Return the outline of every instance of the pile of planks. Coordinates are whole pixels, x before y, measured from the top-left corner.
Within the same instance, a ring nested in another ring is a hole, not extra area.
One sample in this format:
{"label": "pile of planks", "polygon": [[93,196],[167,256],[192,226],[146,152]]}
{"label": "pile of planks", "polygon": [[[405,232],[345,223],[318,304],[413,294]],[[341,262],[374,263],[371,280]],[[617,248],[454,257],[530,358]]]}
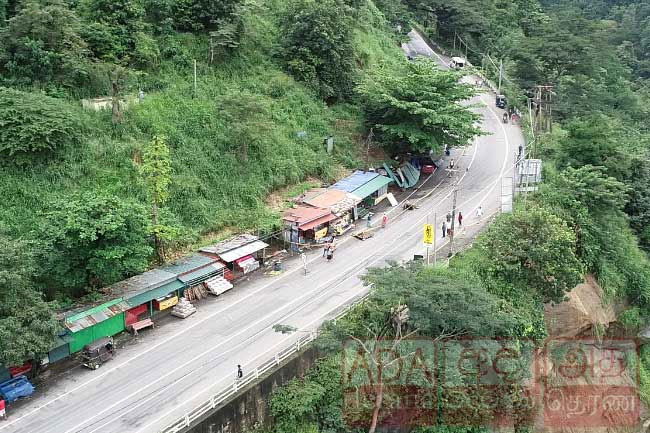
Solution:
{"label": "pile of planks", "polygon": [[185,290],[184,293],[184,297],[189,301],[200,300],[204,298],[208,297],[208,291],[202,284]]}

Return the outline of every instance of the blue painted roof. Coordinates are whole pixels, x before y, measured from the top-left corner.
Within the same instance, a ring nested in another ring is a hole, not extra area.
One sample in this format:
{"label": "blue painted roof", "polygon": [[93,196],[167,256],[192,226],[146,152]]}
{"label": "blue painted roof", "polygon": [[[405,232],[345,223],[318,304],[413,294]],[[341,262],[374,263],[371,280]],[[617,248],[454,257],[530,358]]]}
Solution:
{"label": "blue painted roof", "polygon": [[339,181],[329,188],[336,189],[342,191],[348,192],[352,192],[375,178],[380,175],[378,173],[374,172],[355,171],[353,174]]}

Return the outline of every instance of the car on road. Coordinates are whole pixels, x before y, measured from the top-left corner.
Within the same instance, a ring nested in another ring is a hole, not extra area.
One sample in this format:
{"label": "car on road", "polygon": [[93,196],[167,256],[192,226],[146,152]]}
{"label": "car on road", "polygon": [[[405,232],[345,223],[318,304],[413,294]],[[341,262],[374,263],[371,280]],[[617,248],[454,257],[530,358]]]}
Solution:
{"label": "car on road", "polygon": [[496,107],[498,108],[505,109],[507,106],[507,100],[505,96],[503,95],[497,95],[496,98]]}

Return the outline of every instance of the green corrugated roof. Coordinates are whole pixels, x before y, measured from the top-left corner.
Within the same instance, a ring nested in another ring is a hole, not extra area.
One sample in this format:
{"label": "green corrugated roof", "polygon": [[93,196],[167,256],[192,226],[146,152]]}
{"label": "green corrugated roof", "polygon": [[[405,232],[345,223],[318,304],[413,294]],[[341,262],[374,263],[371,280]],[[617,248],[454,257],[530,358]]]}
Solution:
{"label": "green corrugated roof", "polygon": [[66,322],[74,322],[78,320],[87,316],[95,314],[104,310],[116,304],[120,303],[124,299],[118,298],[103,304],[97,306],[74,315],[66,318]]}
{"label": "green corrugated roof", "polygon": [[163,297],[185,286],[183,283],[177,280],[171,282],[152,290],[142,293],[126,300],[130,306],[134,307],[158,298]]}
{"label": "green corrugated roof", "polygon": [[357,189],[351,192],[355,195],[363,199],[370,195],[391,182],[390,178],[383,176],[377,176]]}

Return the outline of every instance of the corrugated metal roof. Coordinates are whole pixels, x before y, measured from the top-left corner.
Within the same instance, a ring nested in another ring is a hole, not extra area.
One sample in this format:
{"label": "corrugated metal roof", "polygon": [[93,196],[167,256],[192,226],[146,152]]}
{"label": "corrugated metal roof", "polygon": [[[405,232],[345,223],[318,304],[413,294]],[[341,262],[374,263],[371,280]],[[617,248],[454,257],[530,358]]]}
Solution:
{"label": "corrugated metal roof", "polygon": [[[129,309],[130,308],[129,304],[121,299],[118,299],[116,304],[107,303],[89,310],[90,314],[80,317],[81,314],[73,316],[74,320],[67,319],[63,325],[72,332],[77,332],[101,322],[107,319],[115,316]],[[106,307],[100,310],[99,307]]]}
{"label": "corrugated metal roof", "polygon": [[118,298],[105,303],[96,306],[80,312],[65,318],[65,321],[69,322],[73,322],[84,317],[91,315],[106,309],[116,304],[120,303],[124,299]]}
{"label": "corrugated metal roof", "polygon": [[370,181],[379,175],[378,173],[374,172],[355,171],[353,174],[339,181],[329,188],[353,193],[357,189],[366,183]]}
{"label": "corrugated metal roof", "polygon": [[184,287],[184,285],[180,280],[175,280],[171,282],[152,290],[142,293],[127,300],[127,301],[131,308],[145,303],[150,301],[167,295],[175,291]]}
{"label": "corrugated metal roof", "polygon": [[198,253],[196,253],[189,256],[181,258],[162,267],[161,269],[177,276],[183,274],[188,273],[217,261],[217,259]]}
{"label": "corrugated metal roof", "polygon": [[246,244],[253,242],[259,239],[259,237],[254,235],[246,234],[242,234],[232,238],[207,247],[201,248],[199,251],[218,255],[234,249]]}
{"label": "corrugated metal roof", "polygon": [[301,230],[309,230],[323,224],[333,220],[337,218],[336,216],[330,213],[330,214],[302,225],[298,227]]}
{"label": "corrugated metal roof", "polygon": [[235,249],[219,255],[222,260],[226,262],[232,262],[240,258],[265,248],[269,245],[261,241],[256,241]]}
{"label": "corrugated metal roof", "polygon": [[121,297],[125,299],[128,299],[147,291],[152,290],[163,285],[171,282],[176,279],[176,275],[170,272],[160,269],[154,269],[114,284],[105,289],[106,292],[116,297]]}
{"label": "corrugated metal roof", "polygon": [[352,192],[359,197],[364,198],[379,190],[381,188],[387,185],[391,182],[390,178],[383,176],[378,176],[366,183]]}
{"label": "corrugated metal roof", "polygon": [[353,194],[343,191],[332,189],[324,190],[318,194],[314,194],[310,197],[304,199],[303,202],[311,206],[325,208],[329,208],[331,212],[338,216],[352,208],[361,201],[361,198]]}
{"label": "corrugated metal roof", "polygon": [[305,206],[300,206],[288,210],[284,212],[283,220],[297,223],[301,225],[317,219],[326,216],[331,213],[329,209],[320,208]]}
{"label": "corrugated metal roof", "polygon": [[218,262],[184,275],[178,277],[179,280],[186,286],[196,280],[206,276],[211,275],[219,271],[226,266],[222,263]]}

